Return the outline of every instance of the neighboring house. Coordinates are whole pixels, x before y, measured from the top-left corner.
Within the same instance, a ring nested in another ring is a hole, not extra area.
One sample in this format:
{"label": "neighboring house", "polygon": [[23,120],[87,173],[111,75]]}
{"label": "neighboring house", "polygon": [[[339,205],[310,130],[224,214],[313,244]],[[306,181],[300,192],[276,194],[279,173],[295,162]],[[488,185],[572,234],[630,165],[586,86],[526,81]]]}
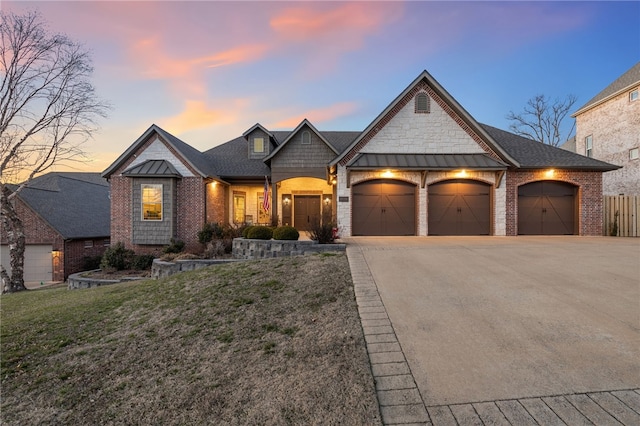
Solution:
{"label": "neighboring house", "polygon": [[594,97],[572,115],[576,120],[576,147],[575,152],[596,159],[623,166],[619,169],[603,175],[603,194],[608,195],[640,195],[640,61]]}
{"label": "neighboring house", "polygon": [[[84,270],[86,258],[101,256],[110,243],[110,206],[108,182],[97,173],[52,172],[35,178],[19,192],[15,200],[17,212],[23,223],[26,236],[25,265],[24,276],[25,282],[51,282],[64,281],[70,274]],[[6,232],[3,228],[0,240],[1,262],[9,272],[10,260],[6,237]]]}
{"label": "neighboring house", "polygon": [[[102,174],[110,181],[112,197],[112,242],[121,241],[137,251],[156,252],[173,238],[185,241],[189,250],[200,250],[196,235],[205,222],[269,224],[273,221],[305,230],[318,221],[336,223],[341,236],[364,235],[494,235],[549,234],[602,235],[602,174],[618,166],[532,141],[478,122],[425,70],[362,132],[320,131],[306,119],[291,131],[272,131],[257,123],[237,138],[202,153],[153,124]],[[261,200],[266,175],[269,179],[272,209],[264,212]]]}

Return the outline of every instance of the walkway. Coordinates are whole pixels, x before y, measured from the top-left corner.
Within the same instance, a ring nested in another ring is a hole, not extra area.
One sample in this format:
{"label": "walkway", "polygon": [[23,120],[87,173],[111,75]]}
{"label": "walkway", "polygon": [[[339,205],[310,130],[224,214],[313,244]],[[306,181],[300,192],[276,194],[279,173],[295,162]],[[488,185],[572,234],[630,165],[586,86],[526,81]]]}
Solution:
{"label": "walkway", "polygon": [[347,253],[353,280],[355,293],[376,387],[383,423],[389,425],[561,425],[640,425],[640,389],[623,389],[614,391],[581,393],[562,395],[551,395],[543,397],[472,402],[461,404],[427,406],[420,392],[387,313],[375,282],[360,248],[357,244],[347,244]]}

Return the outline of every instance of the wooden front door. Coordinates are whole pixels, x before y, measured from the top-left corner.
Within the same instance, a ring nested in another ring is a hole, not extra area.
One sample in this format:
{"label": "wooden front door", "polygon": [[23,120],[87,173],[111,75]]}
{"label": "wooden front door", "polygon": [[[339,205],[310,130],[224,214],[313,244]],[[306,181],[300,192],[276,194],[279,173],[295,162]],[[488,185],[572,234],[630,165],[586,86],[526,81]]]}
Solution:
{"label": "wooden front door", "polygon": [[309,231],[312,225],[320,223],[321,211],[321,195],[294,195],[294,211],[293,213],[294,217],[293,226],[300,231]]}

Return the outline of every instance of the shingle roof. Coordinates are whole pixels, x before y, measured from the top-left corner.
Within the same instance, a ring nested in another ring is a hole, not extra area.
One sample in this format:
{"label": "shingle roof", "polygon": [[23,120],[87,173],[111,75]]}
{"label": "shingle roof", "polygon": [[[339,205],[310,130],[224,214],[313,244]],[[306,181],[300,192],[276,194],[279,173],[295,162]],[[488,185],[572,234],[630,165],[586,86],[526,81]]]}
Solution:
{"label": "shingle roof", "polygon": [[400,154],[390,153],[386,154],[374,153],[359,153],[347,166],[352,169],[388,168],[401,169],[426,170],[447,170],[464,169],[487,170],[507,170],[507,165],[492,158],[487,154]]}
{"label": "shingle roof", "polygon": [[565,150],[525,138],[506,131],[495,128],[484,124],[480,124],[489,135],[511,156],[519,162],[520,168],[529,169],[549,168],[553,167],[558,168],[590,171],[608,171],[618,169],[621,167],[614,165],[605,162],[590,158]]}
{"label": "shingle roof", "polygon": [[181,177],[181,175],[172,164],[165,160],[149,160],[128,169],[123,172],[123,176],[165,177]]}
{"label": "shingle roof", "polygon": [[[265,164],[264,159],[248,159],[248,141],[243,137],[239,137],[204,152],[205,153],[217,175],[223,179],[238,178],[246,177],[251,178],[262,177],[271,173],[270,168]],[[361,133],[356,131],[328,131],[326,132],[319,132],[326,140],[330,144],[334,147],[337,152],[341,152]],[[285,131],[271,131],[278,147],[292,134],[291,130]]]}
{"label": "shingle roof", "polygon": [[576,116],[616,95],[629,89],[633,86],[640,83],[640,61],[632,67],[609,85],[590,100],[573,114],[572,117]]}
{"label": "shingle roof", "polygon": [[62,236],[66,239],[109,237],[110,233],[110,210],[109,183],[97,173],[52,172],[35,178],[18,193],[18,197]]}

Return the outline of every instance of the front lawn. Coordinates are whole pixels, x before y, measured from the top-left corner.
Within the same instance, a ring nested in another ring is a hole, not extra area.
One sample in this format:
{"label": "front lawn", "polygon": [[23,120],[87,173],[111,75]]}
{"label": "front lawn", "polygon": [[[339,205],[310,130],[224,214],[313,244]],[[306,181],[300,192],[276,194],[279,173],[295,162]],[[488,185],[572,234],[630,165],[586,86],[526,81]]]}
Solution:
{"label": "front lawn", "polygon": [[327,424],[380,425],[380,416],[345,254],[329,254],[245,262],[221,265],[156,281],[148,280],[83,290],[45,289],[1,296],[1,344],[2,424],[273,424]]}

